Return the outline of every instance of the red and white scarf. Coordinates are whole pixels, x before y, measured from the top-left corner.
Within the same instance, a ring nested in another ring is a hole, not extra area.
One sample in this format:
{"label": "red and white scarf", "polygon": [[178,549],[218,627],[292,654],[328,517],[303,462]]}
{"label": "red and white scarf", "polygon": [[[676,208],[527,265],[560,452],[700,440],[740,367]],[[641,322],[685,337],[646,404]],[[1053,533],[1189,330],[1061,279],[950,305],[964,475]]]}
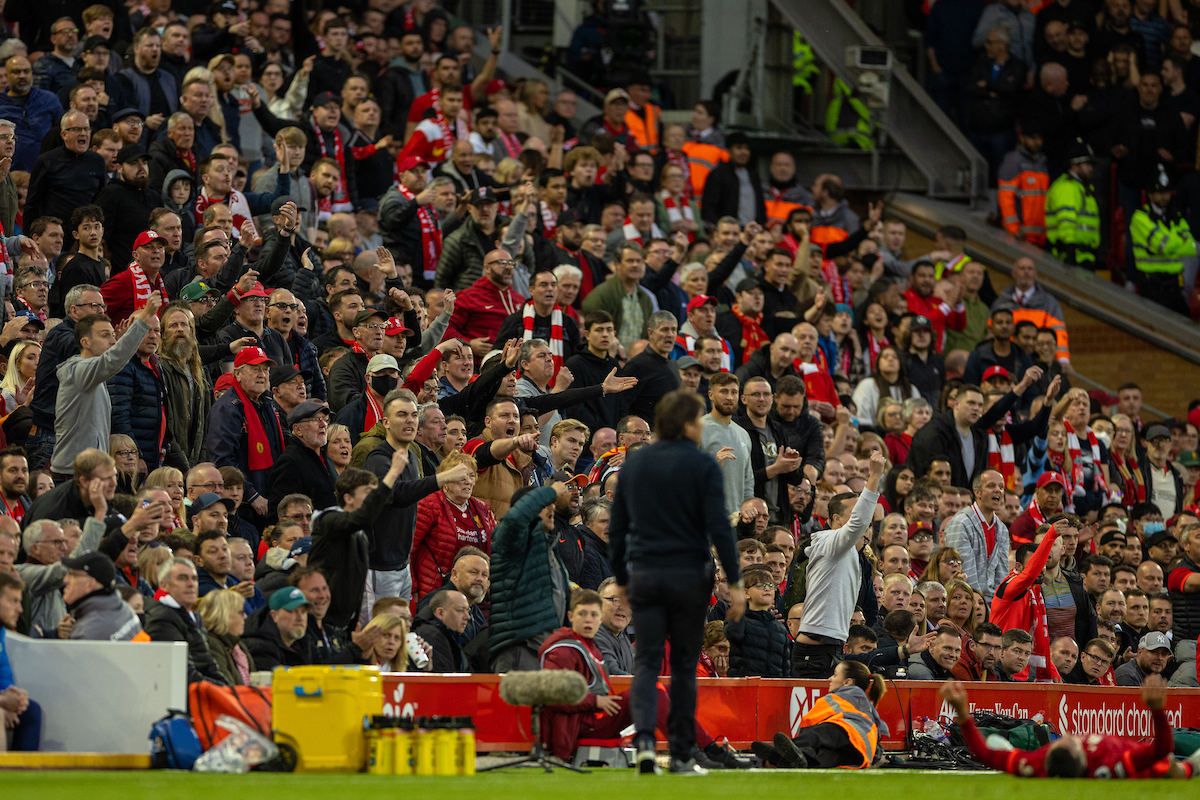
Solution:
{"label": "red and white scarf", "polygon": [[[563,362],[563,320],[562,309],[559,305],[555,304],[551,313],[551,334],[548,342],[554,366],[554,374],[551,380],[556,379]],[[533,332],[536,314],[533,301],[529,300],[523,306],[523,334],[522,341],[530,341],[533,337]]]}
{"label": "red and white scarf", "polygon": [[867,330],[867,345],[869,361],[869,371],[874,372],[878,357],[883,347],[893,345],[885,335],[883,338],[876,338],[872,331]]}
{"label": "red and white scarf", "polygon": [[348,197],[345,158],[345,152],[339,128],[336,124],[332,132],[334,138],[333,153],[328,152],[323,130],[318,126],[314,116],[311,123],[315,132],[321,158],[322,157],[334,158],[339,167],[339,178],[331,199],[331,211],[335,213],[352,211],[353,207]]}
{"label": "red and white scarf", "polygon": [[369,389],[363,393],[366,395],[368,406],[364,421],[363,434],[367,433],[375,424],[383,419],[383,412],[381,406],[373,397]]}
{"label": "red and white scarf", "polygon": [[[695,221],[692,209],[685,196],[680,203],[666,190],[662,190],[659,196],[665,206],[668,218],[671,223],[686,219],[691,222]],[[694,232],[689,230],[687,234],[689,244],[695,241]]]}
{"label": "red and white scarf", "polygon": [[215,204],[224,204],[228,206],[233,218],[233,227],[236,237],[246,222],[249,222],[256,238],[259,234],[253,220],[253,215],[245,195],[238,191],[233,189],[222,199],[211,199],[205,187],[200,193],[195,203],[195,210],[194,221],[199,226],[203,224],[203,214],[208,207]]}
{"label": "red and white scarf", "polygon": [[[1085,494],[1083,466],[1080,461],[1081,452],[1081,444],[1077,434],[1069,422],[1063,421],[1067,434],[1067,448],[1071,463],[1071,472],[1070,479],[1072,484],[1071,491],[1067,498],[1067,502],[1073,507],[1075,497],[1081,497]],[[1095,490],[1107,494],[1107,487],[1103,475],[1099,442],[1090,427],[1086,429],[1088,442],[1092,457]]]}
{"label": "red and white scarf", "polygon": [[[1050,652],[1050,642],[1048,624],[1048,616],[1040,584],[1036,581],[1028,588],[1030,621],[1029,633],[1033,637],[1032,652],[1026,670],[1019,674],[1032,671],[1034,680],[1041,682],[1049,681],[1058,672],[1052,666],[1049,658]],[[1017,570],[1012,570],[1005,580],[1011,580],[1019,574]]]}
{"label": "red and white scarf", "polygon": [[1028,512],[1035,525],[1035,529],[1046,523],[1045,515],[1042,513],[1035,497],[1030,503],[1027,509]]}
{"label": "red and white scarf", "polygon": [[989,430],[988,435],[988,467],[1001,473],[1004,479],[1005,487],[1012,491],[1016,491],[1016,475],[1014,449],[1012,439],[1006,426],[1001,431],[998,440],[996,434]]}
{"label": "red and white scarf", "polygon": [[839,275],[837,265],[831,260],[825,260],[822,265],[822,271],[829,286],[832,299],[836,304],[852,304],[853,291],[847,278],[843,275]]}
{"label": "red and white scarf", "polygon": [[743,353],[743,364],[764,345],[771,341],[762,327],[763,317],[761,312],[754,317],[750,317],[740,310],[736,302],[730,309],[741,324],[742,328],[742,339],[740,343]]}
{"label": "red and white scarf", "polygon": [[[720,372],[728,373],[732,371],[733,366],[731,349],[728,341],[721,337],[722,353]],[[676,344],[684,349],[689,356],[695,357],[696,338],[687,334],[681,334],[676,337]]]}
{"label": "red and white scarf", "polygon": [[[558,215],[553,211],[545,201],[540,201],[539,205],[544,231],[543,237],[550,240],[555,236],[556,232]],[[565,202],[560,212],[567,210],[568,207]]]}
{"label": "red and white scarf", "polygon": [[[443,236],[439,221],[431,207],[426,205],[418,206],[417,217],[420,224],[421,236],[422,270],[425,280],[433,280],[442,249],[443,241]],[[407,200],[415,200],[415,194],[401,183],[397,182],[396,186],[399,193]]]}
{"label": "red and white scarf", "polygon": [[[648,243],[643,241],[642,233],[637,230],[632,223],[630,217],[626,216],[622,231],[623,235],[625,241],[637,243],[644,248]],[[665,236],[655,223],[651,222],[650,239],[661,238],[665,238]]]}
{"label": "red and white scarf", "polygon": [[129,264],[127,269],[130,274],[133,284],[133,298],[135,311],[145,307],[153,291],[159,291],[164,303],[168,302],[168,298],[164,280],[161,272],[156,276],[153,287],[141,267],[134,261]]}

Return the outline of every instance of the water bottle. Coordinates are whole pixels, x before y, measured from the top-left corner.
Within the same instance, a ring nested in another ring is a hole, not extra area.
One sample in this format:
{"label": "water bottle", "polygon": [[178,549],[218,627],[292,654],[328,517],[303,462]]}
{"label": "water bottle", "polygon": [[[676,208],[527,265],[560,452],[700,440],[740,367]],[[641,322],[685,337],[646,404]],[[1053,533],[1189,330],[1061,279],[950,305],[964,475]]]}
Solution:
{"label": "water bottle", "polygon": [[423,670],[428,666],[429,662],[428,656],[420,644],[417,635],[412,632],[408,632],[406,639],[406,647],[409,659],[413,666],[419,670]]}
{"label": "water bottle", "polygon": [[458,729],[458,756],[457,763],[459,775],[476,775],[476,737],[471,716],[455,717],[455,723]]}
{"label": "water bottle", "polygon": [[928,717],[923,717],[923,733],[938,742],[943,743],[947,741],[948,737],[941,725],[937,721]]}

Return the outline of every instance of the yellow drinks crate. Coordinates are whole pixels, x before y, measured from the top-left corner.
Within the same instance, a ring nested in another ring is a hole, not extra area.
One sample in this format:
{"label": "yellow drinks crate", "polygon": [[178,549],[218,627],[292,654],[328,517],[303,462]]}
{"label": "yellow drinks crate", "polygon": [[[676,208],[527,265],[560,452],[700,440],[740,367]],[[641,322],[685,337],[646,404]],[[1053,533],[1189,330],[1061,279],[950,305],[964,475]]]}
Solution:
{"label": "yellow drinks crate", "polygon": [[294,747],[297,753],[297,772],[359,772],[366,766],[367,751],[364,733],[364,719],[383,713],[383,686],[378,667],[339,666],[278,667],[273,674],[273,730],[276,742]]}

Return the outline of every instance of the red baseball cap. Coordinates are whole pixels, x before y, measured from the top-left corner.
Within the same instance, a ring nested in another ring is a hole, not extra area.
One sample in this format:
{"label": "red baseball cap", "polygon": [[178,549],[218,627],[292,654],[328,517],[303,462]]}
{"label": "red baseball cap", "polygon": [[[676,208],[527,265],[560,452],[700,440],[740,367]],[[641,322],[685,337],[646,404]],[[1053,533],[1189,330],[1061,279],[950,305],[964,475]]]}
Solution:
{"label": "red baseball cap", "polygon": [[690,300],[687,305],[687,312],[689,313],[699,307],[707,304],[717,306],[718,302],[716,298],[708,295],[698,295]]}
{"label": "red baseball cap", "polygon": [[1187,416],[1187,422],[1192,424],[1200,428],[1200,407],[1197,407],[1189,412]]}
{"label": "red baseball cap", "polygon": [[415,168],[419,166],[427,166],[426,162],[418,157],[411,155],[397,161],[397,171],[401,173]]}
{"label": "red baseball cap", "polygon": [[1038,478],[1036,486],[1040,489],[1051,483],[1056,483],[1061,487],[1066,487],[1066,481],[1063,475],[1057,472],[1051,471],[1046,471]]}
{"label": "red baseball cap", "polygon": [[143,246],[160,239],[159,235],[154,230],[147,230],[138,235],[133,246],[135,250],[139,247]]}
{"label": "red baseball cap", "polygon": [[982,380],[985,382],[995,377],[1000,377],[1011,382],[1011,375],[1008,370],[1001,366],[996,365],[991,367],[984,372]]}
{"label": "red baseball cap", "polygon": [[492,80],[488,83],[485,91],[485,95],[489,95],[497,93],[501,91],[512,89],[506,81],[497,78]]}
{"label": "red baseball cap", "polygon": [[251,290],[241,295],[242,298],[251,297],[256,297],[269,298],[270,294],[260,282],[256,282]]}
{"label": "red baseball cap", "polygon": [[223,391],[232,389],[236,381],[232,373],[223,373],[217,380],[214,389],[216,391]]}
{"label": "red baseball cap", "polygon": [[385,335],[392,336],[412,333],[412,331],[405,326],[402,319],[398,317],[392,317],[387,320],[387,325],[384,331]]}
{"label": "red baseball cap", "polygon": [[271,364],[273,366],[277,363],[269,357],[262,348],[258,347],[248,346],[239,351],[235,359],[234,365],[235,369],[245,365]]}

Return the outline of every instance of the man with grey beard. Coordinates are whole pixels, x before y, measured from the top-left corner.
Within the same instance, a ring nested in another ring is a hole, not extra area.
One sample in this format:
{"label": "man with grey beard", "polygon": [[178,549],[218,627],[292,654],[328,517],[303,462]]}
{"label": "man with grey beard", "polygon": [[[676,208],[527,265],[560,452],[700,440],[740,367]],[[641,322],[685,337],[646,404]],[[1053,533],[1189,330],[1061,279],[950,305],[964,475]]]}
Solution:
{"label": "man with grey beard", "polygon": [[472,640],[487,624],[478,604],[486,597],[490,587],[490,564],[488,556],[474,546],[465,546],[456,553],[449,577],[443,587],[422,597],[418,604],[414,624],[435,618],[430,605],[430,599],[444,590],[455,590],[461,592],[467,599],[470,606],[470,617],[460,639],[464,645]]}
{"label": "man with grey beard", "polygon": [[168,305],[161,315],[161,341],[159,355],[165,394],[170,447],[164,462],[184,472],[204,460],[205,421],[212,403],[213,393],[201,362],[192,314],[187,303],[178,301]]}

